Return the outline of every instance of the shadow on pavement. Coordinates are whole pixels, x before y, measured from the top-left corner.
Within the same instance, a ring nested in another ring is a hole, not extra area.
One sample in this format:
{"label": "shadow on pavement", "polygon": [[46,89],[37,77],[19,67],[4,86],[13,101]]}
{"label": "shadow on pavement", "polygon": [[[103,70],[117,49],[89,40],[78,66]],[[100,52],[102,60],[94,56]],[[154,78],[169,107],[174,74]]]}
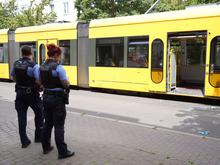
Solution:
{"label": "shadow on pavement", "polygon": [[204,136],[212,137],[216,138],[220,138],[220,114],[220,110],[218,109],[210,109],[194,108],[194,109],[189,112],[190,111],[186,111],[182,110],[179,114],[176,114],[177,117],[187,117],[187,119],[183,120],[181,125],[173,127],[173,129],[177,131],[190,133],[199,135]]}

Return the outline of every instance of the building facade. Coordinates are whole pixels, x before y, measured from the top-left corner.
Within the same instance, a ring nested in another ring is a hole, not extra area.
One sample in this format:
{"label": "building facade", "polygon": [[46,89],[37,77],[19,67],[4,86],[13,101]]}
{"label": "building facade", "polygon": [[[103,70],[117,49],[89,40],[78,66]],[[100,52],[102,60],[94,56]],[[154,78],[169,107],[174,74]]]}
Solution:
{"label": "building facade", "polygon": [[52,0],[50,4],[50,10],[54,11],[57,15],[57,20],[55,21],[66,21],[70,22],[78,20],[77,19],[77,12],[74,6],[74,1],[76,0]]}
{"label": "building facade", "polygon": [[[56,13],[57,17],[56,22],[64,21],[65,22],[72,22],[77,20],[77,12],[74,6],[74,1],[76,0],[51,0],[50,4],[47,8],[46,6],[45,12],[55,11],[54,12]],[[16,2],[18,6],[18,12],[24,10],[24,9],[29,7],[30,5],[30,0],[16,0]],[[5,3],[9,2],[7,1],[9,0],[0,0],[0,2]],[[38,3],[42,0],[36,0],[36,3]]]}

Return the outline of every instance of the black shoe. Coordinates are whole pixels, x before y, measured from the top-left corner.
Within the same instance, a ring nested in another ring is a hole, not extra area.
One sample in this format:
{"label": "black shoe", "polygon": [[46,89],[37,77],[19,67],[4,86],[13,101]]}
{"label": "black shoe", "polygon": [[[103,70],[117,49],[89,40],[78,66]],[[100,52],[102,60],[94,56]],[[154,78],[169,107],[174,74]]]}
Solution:
{"label": "black shoe", "polygon": [[22,144],[22,148],[27,148],[31,143],[30,139],[26,144]]}
{"label": "black shoe", "polygon": [[47,154],[53,150],[53,146],[51,146],[47,149],[43,150],[43,154]]}
{"label": "black shoe", "polygon": [[58,159],[64,159],[69,157],[74,156],[75,152],[67,151],[66,154],[61,154],[63,155],[59,154]]}
{"label": "black shoe", "polygon": [[35,138],[35,143],[41,143],[41,139],[39,138]]}

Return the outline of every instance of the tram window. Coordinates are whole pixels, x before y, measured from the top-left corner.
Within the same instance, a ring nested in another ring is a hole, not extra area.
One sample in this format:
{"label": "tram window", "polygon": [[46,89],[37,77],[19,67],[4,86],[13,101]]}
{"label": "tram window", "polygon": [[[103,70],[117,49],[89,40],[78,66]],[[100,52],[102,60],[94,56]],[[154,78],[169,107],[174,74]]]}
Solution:
{"label": "tram window", "polygon": [[61,47],[62,51],[62,55],[63,57],[62,56],[63,61],[63,65],[70,65],[70,53],[71,55],[70,51],[71,47],[70,40],[61,40],[63,41],[59,41],[59,46]]}
{"label": "tram window", "polygon": [[0,44],[0,63],[4,63],[4,49],[3,44]]}
{"label": "tram window", "polygon": [[34,42],[29,42],[25,43],[20,43],[20,58],[22,55],[21,50],[23,46],[27,46],[31,47],[33,59],[35,62],[38,62],[37,56],[36,43]]}
{"label": "tram window", "polygon": [[124,48],[124,42],[123,38],[109,38],[105,39],[97,39],[96,52],[96,66],[100,66],[115,67],[123,67]]}
{"label": "tram window", "polygon": [[193,38],[191,39],[187,39],[186,43],[187,49],[187,65],[196,65],[205,64],[206,47],[205,38]]}
{"label": "tram window", "polygon": [[0,44],[0,63],[8,63],[8,53],[7,44]]}
{"label": "tram window", "polygon": [[216,37],[212,40],[211,45],[211,66],[212,66],[214,71],[218,71],[219,73],[220,69],[220,36],[218,37]]}
{"label": "tram window", "polygon": [[46,49],[44,44],[41,44],[39,50],[40,48],[40,64],[42,64],[46,59]]}
{"label": "tram window", "polygon": [[149,48],[149,38],[147,37],[131,37],[133,38],[129,38],[128,43],[128,58],[127,65],[128,67],[141,68],[148,68],[148,64]]}
{"label": "tram window", "polygon": [[153,41],[152,46],[152,68],[155,69],[161,69],[162,71],[163,67],[163,60],[164,48],[163,41],[159,39],[157,39]]}

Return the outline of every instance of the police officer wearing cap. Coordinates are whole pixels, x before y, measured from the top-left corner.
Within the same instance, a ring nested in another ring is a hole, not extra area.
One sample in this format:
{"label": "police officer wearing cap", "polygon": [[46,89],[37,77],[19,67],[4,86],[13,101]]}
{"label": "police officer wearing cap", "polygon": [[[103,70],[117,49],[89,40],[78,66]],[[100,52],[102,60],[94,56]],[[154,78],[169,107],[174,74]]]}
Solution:
{"label": "police officer wearing cap", "polygon": [[15,89],[16,93],[15,108],[17,112],[18,117],[19,133],[22,146],[22,148],[26,148],[31,142],[28,137],[26,133],[27,119],[27,111],[30,106],[33,110],[35,115],[35,142],[41,142],[41,138],[43,125],[42,104],[39,93],[40,86],[39,79],[39,65],[35,63],[32,59],[32,54],[31,47],[25,46],[23,46],[21,50],[22,54],[22,58],[18,59],[20,60],[15,61],[14,66],[11,73],[12,79],[16,82]]}
{"label": "police officer wearing cap", "polygon": [[53,126],[55,129],[55,140],[58,151],[58,159],[62,159],[73,156],[75,153],[68,150],[65,142],[64,141],[64,127],[66,115],[66,110],[65,103],[67,103],[66,93],[65,92],[69,87],[69,82],[67,78],[66,73],[62,65],[59,64],[61,60],[61,49],[57,46],[53,44],[47,45],[48,53],[47,51],[48,58],[45,62],[40,68],[40,72],[41,82],[44,87],[43,100],[45,119],[43,130],[42,142],[43,154],[47,154],[54,149],[51,145],[51,133]]}

